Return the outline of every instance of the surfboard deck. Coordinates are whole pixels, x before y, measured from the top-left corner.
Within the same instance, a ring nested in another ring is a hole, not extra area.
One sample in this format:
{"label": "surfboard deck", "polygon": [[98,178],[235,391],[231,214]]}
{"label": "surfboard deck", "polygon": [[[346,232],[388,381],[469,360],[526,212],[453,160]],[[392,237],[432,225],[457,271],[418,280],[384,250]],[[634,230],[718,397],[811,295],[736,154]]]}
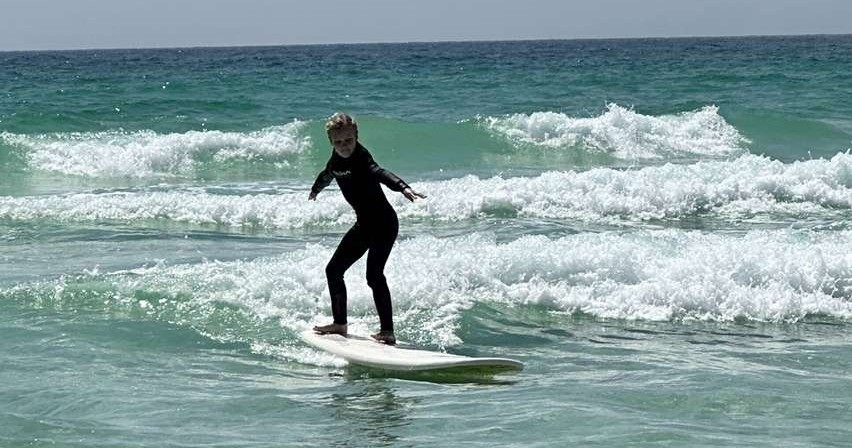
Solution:
{"label": "surfboard deck", "polygon": [[437,371],[450,369],[475,368],[482,370],[505,371],[518,371],[523,369],[523,363],[508,358],[472,357],[443,353],[400,346],[390,346],[379,343],[371,338],[352,334],[345,336],[333,334],[320,335],[311,330],[306,330],[300,334],[301,339],[312,346],[343,358],[351,364],[384,370],[410,372],[421,371]]}

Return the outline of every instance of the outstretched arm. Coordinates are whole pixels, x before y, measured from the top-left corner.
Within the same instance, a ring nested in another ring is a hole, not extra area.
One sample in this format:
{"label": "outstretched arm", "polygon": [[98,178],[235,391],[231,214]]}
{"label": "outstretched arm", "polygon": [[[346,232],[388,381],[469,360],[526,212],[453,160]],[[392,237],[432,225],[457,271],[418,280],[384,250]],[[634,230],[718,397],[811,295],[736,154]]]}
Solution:
{"label": "outstretched arm", "polygon": [[330,172],[328,168],[327,168],[320,172],[311,189],[308,200],[315,200],[320,191],[326,187],[332,182],[333,176]]}

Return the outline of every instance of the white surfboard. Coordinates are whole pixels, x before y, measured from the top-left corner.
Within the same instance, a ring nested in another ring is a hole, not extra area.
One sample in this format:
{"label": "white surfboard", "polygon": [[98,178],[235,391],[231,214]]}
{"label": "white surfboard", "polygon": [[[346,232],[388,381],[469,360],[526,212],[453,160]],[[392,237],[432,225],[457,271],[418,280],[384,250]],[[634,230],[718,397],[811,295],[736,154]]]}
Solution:
{"label": "white surfboard", "polygon": [[519,370],[523,369],[523,364],[516,360],[501,358],[471,357],[381,344],[371,338],[350,334],[346,336],[332,334],[320,335],[310,329],[301,333],[301,337],[305,342],[314,347],[344,358],[351,364],[386,370],[407,372],[454,369],[459,368],[475,368],[498,371]]}

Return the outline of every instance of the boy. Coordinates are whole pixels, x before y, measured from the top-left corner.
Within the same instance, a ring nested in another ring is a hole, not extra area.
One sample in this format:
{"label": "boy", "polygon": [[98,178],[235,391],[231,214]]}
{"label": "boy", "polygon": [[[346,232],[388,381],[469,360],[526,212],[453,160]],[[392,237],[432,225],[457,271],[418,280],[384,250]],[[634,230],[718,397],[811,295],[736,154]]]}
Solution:
{"label": "boy", "polygon": [[357,218],[356,223],[344,236],[327,266],[326,271],[334,321],[331,325],[314,326],[313,331],[322,334],[347,334],[347,295],[344,280],[344,272],[368,251],[366,278],[372,291],[380,322],[380,331],[372,336],[378,342],[390,345],[396,344],[393,325],[391,297],[383,270],[398,233],[398,221],[396,213],[386,198],[379,182],[402,194],[411,201],[425,196],[412,190],[408,184],[392,173],[379,167],[370,154],[358,141],[358,127],[352,117],[338,112],[330,118],[326,124],[327,135],[333,147],[333,152],[324,170],[318,175],[309,195],[309,200],[315,200],[318,193],[335,178],[344,197],[353,208]]}

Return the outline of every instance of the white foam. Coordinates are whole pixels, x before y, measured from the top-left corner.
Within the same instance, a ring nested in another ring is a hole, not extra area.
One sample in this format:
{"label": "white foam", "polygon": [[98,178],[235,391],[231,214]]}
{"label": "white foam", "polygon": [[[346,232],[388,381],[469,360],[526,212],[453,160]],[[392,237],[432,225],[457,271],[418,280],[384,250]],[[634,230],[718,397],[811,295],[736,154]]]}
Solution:
{"label": "white foam", "polygon": [[[442,181],[415,183],[416,188],[428,195],[427,199],[410,203],[397,193],[386,192],[401,218],[456,221],[492,215],[517,215],[526,217],[591,222],[618,223],[657,219],[678,219],[701,213],[714,213],[718,218],[735,219],[766,213],[783,214],[796,218],[825,215],[852,208],[852,153],[839,153],[829,160],[819,159],[785,164],[762,156],[746,155],[727,161],[707,161],[686,165],[670,164],[634,170],[595,169],[584,172],[548,172],[532,177],[482,179],[472,176]],[[134,221],[158,219],[193,223],[291,229],[319,226],[336,226],[354,221],[354,214],[339,193],[333,190],[323,192],[317,201],[306,201],[308,185],[301,191],[286,191],[279,194],[214,194],[202,189],[159,191],[146,190],[30,197],[0,197],[0,217],[16,219],[53,219],[73,221],[92,221],[105,220]]]}
{"label": "white foam", "polygon": [[[742,237],[670,230],[661,232],[629,234],[623,236],[586,234],[554,241],[539,238],[524,238],[496,250],[492,264],[506,267],[493,277],[507,276],[509,280],[496,283],[493,288],[499,299],[515,304],[537,303],[565,312],[580,311],[601,317],[627,319],[666,320],[672,319],[729,321],[739,318],[776,322],[796,321],[810,314],[823,314],[843,319],[852,318],[852,252],[851,233],[823,234],[797,233],[788,231],[752,232]],[[515,277],[523,281],[511,281]]]}
{"label": "white foam", "polygon": [[518,143],[553,148],[568,148],[579,147],[587,151],[609,153],[616,157],[626,159],[649,159],[678,154],[693,154],[717,156],[743,151],[742,146],[748,141],[719,114],[717,106],[706,106],[698,110],[675,115],[653,116],[643,115],[615,104],[608,104],[608,110],[598,117],[578,118],[555,112],[538,112],[530,114],[517,114],[501,117],[489,117],[481,120],[485,127]]}
{"label": "white foam", "polygon": [[325,367],[344,367],[347,363],[341,358],[313,348],[302,345],[298,345],[299,341],[295,341],[289,344],[278,345],[266,342],[258,342],[252,343],[251,348],[254,353],[309,365]]}
{"label": "white foam", "polygon": [[[808,314],[825,314],[844,319],[852,318],[852,232],[822,233],[783,231],[760,231],[738,236],[671,230],[628,234],[584,234],[556,239],[541,236],[527,237],[501,245],[482,235],[443,239],[427,237],[403,241],[395,251],[386,271],[395,295],[401,329],[415,324],[428,335],[427,342],[442,344],[457,343],[454,334],[461,313],[477,302],[501,302],[516,305],[541,304],[563,312],[582,311],[602,317],[657,320],[680,319],[731,320],[740,317],[777,322],[798,320]],[[280,313],[266,308],[272,302],[328,314],[322,271],[332,249],[315,246],[303,252],[272,259],[221,267],[220,275],[238,280],[237,294],[230,290],[227,297],[274,297],[278,300],[264,301],[265,312]],[[358,263],[349,281],[352,313],[374,320],[372,298],[363,278],[364,261]],[[304,295],[321,298],[319,302],[305,303]]]}
{"label": "white foam", "polygon": [[[742,235],[673,230],[620,233],[586,233],[554,239],[542,236],[529,236],[507,243],[498,243],[485,233],[451,238],[421,237],[398,242],[385,270],[394,299],[395,326],[402,339],[425,345],[448,346],[462,342],[458,331],[462,316],[477,303],[543,307],[557,314],[582,312],[602,318],[653,320],[694,320],[727,321],[744,318],[758,321],[793,322],[814,314],[852,320],[852,231],[826,232],[784,230],[755,231]],[[125,271],[81,276],[82,285],[108,283],[109,289],[93,301],[121,310],[136,309],[179,325],[191,325],[203,333],[207,316],[215,316],[225,303],[256,319],[276,319],[292,335],[317,323],[326,323],[332,318],[323,270],[335,247],[311,244],[304,248],[274,257],[225,262],[209,261],[198,264],[170,265],[162,264]],[[350,331],[364,335],[378,326],[371,291],[364,280],[365,264],[363,258],[347,273]],[[275,345],[265,341],[250,341],[255,352],[310,364],[339,367],[339,361],[317,353],[294,340]],[[73,280],[65,278],[34,287],[48,295],[47,301],[73,300],[80,287],[67,288]],[[18,285],[12,290],[32,290],[34,285]],[[229,329],[240,340],[239,328]]]}
{"label": "white foam", "polygon": [[310,145],[310,139],[301,133],[306,123],[298,121],[247,133],[214,131],[191,131],[184,133],[160,134],[150,131],[123,132],[118,131],[29,135],[0,132],[0,140],[6,144],[24,148],[27,152],[28,163],[34,169],[72,175],[92,177],[133,177],[137,178],[191,174],[196,167],[200,158],[209,157],[218,162],[237,159],[246,160],[261,158],[271,159],[286,164],[286,157],[304,152]]}
{"label": "white foam", "polygon": [[[450,238],[422,237],[399,242],[385,270],[394,298],[396,327],[405,340],[443,346],[460,342],[456,333],[462,313],[478,302],[544,306],[556,312],[582,312],[605,318],[659,320],[709,320],[728,321],[739,318],[776,322],[794,321],[816,313],[843,319],[852,319],[852,231],[818,233],[792,230],[756,231],[739,236],[676,230],[627,233],[582,234],[553,239],[542,236],[525,237],[509,243],[498,244],[491,237],[480,234]],[[139,289],[192,297],[198,303],[222,302],[234,304],[261,318],[279,318],[283,326],[295,332],[330,318],[324,268],[334,248],[310,244],[306,249],[255,260],[168,266],[162,265],[109,275],[111,285],[130,297]],[[371,294],[363,277],[366,264],[361,259],[347,274],[351,331],[365,333],[378,326]]]}
{"label": "white foam", "polygon": [[132,222],[150,220],[164,220],[200,224],[294,229],[318,225],[331,225],[354,221],[354,215],[339,193],[322,202],[308,202],[307,191],[297,193],[221,195],[208,193],[201,189],[186,189],[178,191],[147,191],[96,193],[84,193],[55,196],[21,197],[0,197],[0,217],[25,220],[32,219],[53,219],[65,221],[96,221],[111,220]]}
{"label": "white foam", "polygon": [[[453,220],[471,218],[497,211],[516,213],[522,216],[600,222],[617,222],[625,220],[677,219],[698,213],[713,212],[732,219],[759,213],[785,213],[795,216],[824,213],[837,208],[852,209],[852,154],[841,153],[828,160],[820,159],[785,164],[762,156],[744,155],[729,161],[706,161],[687,165],[671,164],[634,170],[595,169],[584,172],[548,172],[532,178],[500,178],[480,179],[473,176],[425,185],[422,189],[433,199],[404,206],[403,215]],[[401,208],[403,201],[396,199]]]}

